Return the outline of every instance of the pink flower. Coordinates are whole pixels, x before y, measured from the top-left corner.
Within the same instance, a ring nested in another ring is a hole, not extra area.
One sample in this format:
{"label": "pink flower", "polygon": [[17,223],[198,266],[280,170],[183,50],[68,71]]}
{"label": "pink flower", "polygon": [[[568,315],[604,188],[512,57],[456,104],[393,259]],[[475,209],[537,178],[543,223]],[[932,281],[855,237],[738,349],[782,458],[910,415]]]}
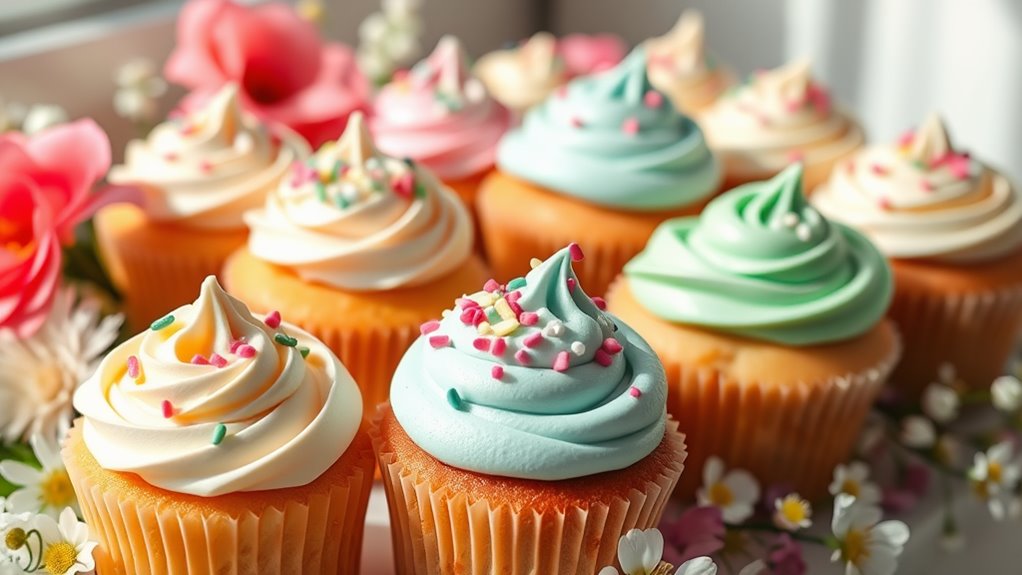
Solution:
{"label": "pink flower", "polygon": [[244,107],[265,120],[285,125],[303,136],[314,146],[340,136],[352,111],[367,109],[370,86],[357,67],[352,50],[343,44],[322,42],[315,26],[297,15],[293,8],[283,3],[270,3],[252,7],[238,5],[228,0],[190,0],[184,7],[178,20],[177,45],[167,61],[164,72],[167,79],[193,90],[180,104],[184,111],[194,110],[229,81],[240,85],[240,98]]}
{"label": "pink flower", "polygon": [[663,520],[659,526],[666,542],[663,555],[664,560],[676,566],[696,557],[712,555],[724,547],[723,540],[725,533],[721,511],[717,506],[690,507],[674,520]]}
{"label": "pink flower", "polygon": [[612,34],[587,35],[581,34],[573,34],[561,38],[557,44],[557,50],[564,62],[566,71],[569,77],[589,74],[610,68],[618,64],[626,54],[626,46],[621,38]]}
{"label": "pink flower", "polygon": [[106,173],[111,164],[110,144],[106,134],[91,120],[83,120],[42,131],[29,138],[19,133],[0,134],[0,328],[13,328],[20,337],[32,335],[42,324],[51,305],[60,276],[62,260],[61,243],[72,243],[74,226],[90,216],[102,204],[118,198],[113,194],[94,194],[91,189]]}
{"label": "pink flower", "polygon": [[931,479],[931,469],[923,463],[912,461],[907,464],[900,474],[900,480],[897,486],[885,487],[882,492],[882,499],[881,504],[885,511],[896,514],[905,513],[912,510],[929,491]]}
{"label": "pink flower", "polygon": [[801,547],[787,534],[783,534],[778,537],[776,546],[771,551],[769,557],[769,562],[773,575],[803,575],[807,572],[807,567],[803,557]]}

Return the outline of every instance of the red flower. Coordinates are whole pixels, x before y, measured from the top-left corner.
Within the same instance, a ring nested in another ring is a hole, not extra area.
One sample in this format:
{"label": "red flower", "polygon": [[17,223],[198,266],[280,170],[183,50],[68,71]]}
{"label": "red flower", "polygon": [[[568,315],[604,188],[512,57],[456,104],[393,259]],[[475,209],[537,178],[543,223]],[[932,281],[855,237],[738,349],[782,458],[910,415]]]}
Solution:
{"label": "red flower", "polygon": [[239,96],[244,107],[267,121],[284,124],[303,136],[314,146],[341,136],[350,113],[368,108],[369,84],[357,68],[352,50],[341,44],[322,42],[315,26],[299,17],[290,6],[280,3],[271,3],[253,7],[241,6],[227,0],[190,0],[183,9],[178,20],[177,45],[167,61],[164,72],[167,79],[193,90],[181,103],[182,110],[188,111],[200,106],[227,82],[236,82],[240,87]]}
{"label": "red flower", "polygon": [[101,204],[114,199],[112,194],[92,194],[92,188],[106,173],[110,166],[110,144],[104,132],[90,119],[48,129],[29,138],[19,133],[0,134],[0,328],[13,328],[21,338],[33,334],[44,321],[59,283],[62,261],[61,244],[73,241],[73,228],[93,213]]}

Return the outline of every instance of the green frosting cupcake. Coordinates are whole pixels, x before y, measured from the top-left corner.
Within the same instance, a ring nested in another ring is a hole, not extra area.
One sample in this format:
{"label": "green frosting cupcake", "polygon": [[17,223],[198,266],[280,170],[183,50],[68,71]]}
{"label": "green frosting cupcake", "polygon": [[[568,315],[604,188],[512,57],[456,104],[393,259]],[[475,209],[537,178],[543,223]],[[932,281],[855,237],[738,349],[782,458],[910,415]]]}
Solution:
{"label": "green frosting cupcake", "polygon": [[806,202],[802,189],[802,166],[796,163],[771,180],[743,185],[712,201],[700,217],[673,219],[662,224],[654,233],[644,251],[626,265],[625,274],[638,301],[657,316],[670,321],[707,327],[747,337],[796,346],[821,344],[849,339],[866,332],[884,316],[893,292],[892,274],[885,259],[864,236],[845,226],[827,220]]}

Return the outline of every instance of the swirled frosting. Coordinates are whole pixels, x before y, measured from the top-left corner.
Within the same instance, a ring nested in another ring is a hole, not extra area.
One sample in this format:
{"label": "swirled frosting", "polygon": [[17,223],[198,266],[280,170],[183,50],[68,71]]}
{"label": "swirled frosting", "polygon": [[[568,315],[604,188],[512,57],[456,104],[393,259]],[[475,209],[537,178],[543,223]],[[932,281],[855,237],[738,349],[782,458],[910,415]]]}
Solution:
{"label": "swirled frosting", "polygon": [[449,180],[466,178],[490,169],[495,163],[497,142],[510,126],[510,113],[488,95],[481,81],[468,75],[467,57],[461,43],[453,36],[445,36],[431,55],[408,71],[397,76],[381,90],[375,101],[375,114],[371,121],[371,129],[377,145],[384,153],[397,157],[410,157],[426,166],[440,179]]}
{"label": "swirled frosting", "polygon": [[779,68],[754,74],[747,83],[724,94],[699,120],[713,151],[720,154],[725,162],[742,171],[779,171],[795,160],[809,165],[832,160],[859,147],[865,138],[857,123],[833,105],[826,89],[812,80],[809,61],[800,60]]}
{"label": "swirled frosting", "polygon": [[153,220],[177,222],[192,227],[210,229],[235,229],[244,227],[242,216],[244,211],[261,205],[269,192],[277,186],[293,162],[306,158],[310,151],[303,139],[284,128],[275,127],[273,132],[253,116],[243,113],[239,104],[236,85],[228,85],[209,101],[206,107],[185,118],[166,122],[154,128],[146,139],[130,141],[125,152],[125,163],[112,169],[108,178],[112,183],[140,188],[145,196],[145,211]]}
{"label": "swirled frosting", "polygon": [[505,172],[558,192],[598,204],[630,210],[648,211],[675,208],[701,201],[716,190],[720,176],[718,164],[707,148],[700,130],[690,119],[676,112],[662,94],[651,87],[646,74],[646,55],[639,47],[614,69],[578,79],[526,115],[522,126],[508,133],[498,149],[498,165]]}
{"label": "swirled frosting", "polygon": [[153,486],[180,493],[202,496],[293,487],[309,484],[335,463],[349,446],[361,423],[362,403],[359,391],[346,369],[326,346],[295,326],[254,318],[241,302],[227,295],[211,275],[203,282],[198,300],[179,308],[147,330],[116,347],[75,394],[74,407],[84,415],[84,441],[103,469],[134,473]]}
{"label": "swirled frosting", "polygon": [[652,85],[671,97],[676,107],[683,111],[692,112],[688,108],[694,106],[705,106],[712,102],[729,87],[732,81],[732,75],[719,67],[714,60],[706,54],[704,41],[705,31],[704,21],[701,13],[695,10],[686,10],[672,29],[665,35],[647,40],[649,76]]}
{"label": "swirled frosting", "polygon": [[894,258],[920,258],[958,262],[985,261],[1005,255],[1022,245],[1022,193],[1004,177],[967,154],[953,150],[941,118],[933,113],[916,132],[907,133],[895,144],[869,147],[836,169],[828,182],[814,192],[812,201],[817,208],[829,217],[843,221],[865,233],[885,255]]}
{"label": "swirled frosting", "polygon": [[657,357],[637,334],[601,310],[602,300],[589,298],[578,284],[570,262],[582,256],[575,244],[557,253],[524,276],[501,285],[490,279],[483,291],[460,298],[441,320],[422,325],[423,336],[412,345],[396,371],[391,390],[391,403],[396,417],[413,441],[447,465],[485,474],[540,480],[556,480],[589,475],[627,467],[649,454],[660,444],[665,432],[666,377]]}
{"label": "swirled frosting", "polygon": [[384,290],[424,283],[447,274],[462,264],[471,252],[473,229],[467,210],[454,193],[441,185],[427,170],[411,162],[382,155],[376,150],[361,113],[352,114],[345,132],[337,142],[325,145],[305,164],[297,164],[290,175],[268,199],[264,208],[244,215],[250,229],[249,248],[256,257],[289,268],[305,280],[350,290]]}
{"label": "swirled frosting", "polygon": [[712,201],[700,217],[669,220],[656,230],[644,251],[626,265],[625,273],[638,301],[657,316],[670,321],[707,327],[753,338],[797,346],[820,344],[852,338],[872,328],[884,315],[892,294],[892,277],[885,259],[864,237],[849,228],[828,221],[807,203],[802,192],[801,165],[793,165],[770,181],[742,185]]}
{"label": "swirled frosting", "polygon": [[563,60],[557,55],[557,39],[549,32],[538,32],[517,47],[490,52],[479,59],[474,68],[475,73],[495,99],[508,108],[520,112],[540,103],[569,79]]}

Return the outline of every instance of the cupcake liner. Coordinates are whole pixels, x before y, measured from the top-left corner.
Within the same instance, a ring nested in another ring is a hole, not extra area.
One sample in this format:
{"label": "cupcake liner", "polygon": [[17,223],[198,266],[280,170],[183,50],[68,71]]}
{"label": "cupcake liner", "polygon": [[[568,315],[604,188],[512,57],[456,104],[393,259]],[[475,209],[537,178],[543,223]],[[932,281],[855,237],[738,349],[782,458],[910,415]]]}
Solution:
{"label": "cupcake liner", "polygon": [[[85,519],[99,544],[94,554],[98,574],[148,574],[211,573],[241,575],[268,573],[334,573],[348,575],[359,572],[365,514],[372,482],[371,456],[360,457],[370,465],[345,469],[343,475],[331,469],[328,481],[317,480],[292,501],[270,505],[258,504],[260,496],[283,491],[231,494],[231,512],[218,507],[223,498],[205,499],[179,495],[184,504],[175,500],[175,494],[144,485],[139,480],[124,480],[121,474],[101,470],[94,460],[83,466],[78,462],[85,450],[80,424],[75,426],[64,449],[64,458]],[[242,497],[251,499],[251,507],[239,513],[232,512]]]}
{"label": "cupcake liner", "polygon": [[[528,487],[516,489],[495,489],[493,493],[445,484],[431,485],[431,479],[408,469],[390,449],[380,427],[390,408],[382,405],[369,430],[381,468],[390,513],[396,573],[400,575],[474,573],[569,575],[594,575],[603,567],[616,564],[618,539],[631,528],[646,529],[657,525],[683,468],[684,454],[683,441],[673,420],[668,422],[668,439],[662,445],[674,450],[671,464],[653,480],[630,486],[626,493],[605,493],[603,500],[592,498],[585,506],[567,501],[557,508],[538,508],[532,504]],[[509,503],[508,498],[517,499],[521,504]],[[471,477],[477,474],[453,470]],[[601,476],[592,476],[592,481],[599,482]]]}
{"label": "cupcake liner", "polygon": [[917,399],[929,383],[937,380],[940,366],[946,362],[954,367],[958,378],[972,389],[987,389],[995,378],[1003,373],[1022,331],[1022,283],[1017,285],[968,293],[949,293],[938,288],[897,286],[888,315],[898,326],[903,335],[905,349],[901,360],[891,377],[891,384],[903,399]]}
{"label": "cupcake liner", "polygon": [[667,409],[681,424],[681,431],[690,438],[688,466],[692,471],[683,477],[675,493],[680,498],[691,499],[702,483],[702,466],[710,456],[720,457],[728,467],[745,469],[754,475],[762,485],[783,484],[811,499],[825,495],[835,466],[849,458],[873,403],[899,356],[899,350],[896,345],[883,360],[871,368],[822,381],[804,382],[794,385],[766,384],[729,377],[711,368],[690,368],[663,357],[668,383]]}

